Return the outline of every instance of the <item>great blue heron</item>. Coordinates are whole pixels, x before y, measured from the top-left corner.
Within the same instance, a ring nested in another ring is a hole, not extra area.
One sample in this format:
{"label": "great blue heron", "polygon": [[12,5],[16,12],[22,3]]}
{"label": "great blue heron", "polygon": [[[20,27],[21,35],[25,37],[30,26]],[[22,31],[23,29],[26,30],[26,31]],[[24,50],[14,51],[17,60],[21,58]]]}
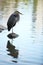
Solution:
{"label": "great blue heron", "polygon": [[12,14],[11,15],[9,18],[7,24],[8,30],[9,32],[12,27],[12,34],[13,32],[13,28],[19,20],[20,18],[19,14],[23,14],[18,11],[16,11]]}

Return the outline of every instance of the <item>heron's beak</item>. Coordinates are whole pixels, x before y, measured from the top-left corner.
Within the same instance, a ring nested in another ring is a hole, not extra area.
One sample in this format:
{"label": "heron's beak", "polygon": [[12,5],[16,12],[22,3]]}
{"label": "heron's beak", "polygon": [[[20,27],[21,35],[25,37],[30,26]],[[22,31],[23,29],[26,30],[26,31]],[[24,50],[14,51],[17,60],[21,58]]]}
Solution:
{"label": "heron's beak", "polygon": [[23,15],[23,14],[19,12],[19,14]]}

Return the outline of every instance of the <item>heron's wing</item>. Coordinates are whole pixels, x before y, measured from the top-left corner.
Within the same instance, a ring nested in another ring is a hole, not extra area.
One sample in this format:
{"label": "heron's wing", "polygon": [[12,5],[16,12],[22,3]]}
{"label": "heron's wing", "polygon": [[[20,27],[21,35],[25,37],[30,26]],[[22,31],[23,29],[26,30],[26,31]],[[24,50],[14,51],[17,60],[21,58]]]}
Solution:
{"label": "heron's wing", "polygon": [[18,15],[20,14],[15,14],[17,15],[14,15],[16,23],[18,21],[19,21],[20,16]]}
{"label": "heron's wing", "polygon": [[15,16],[12,14],[9,18],[7,24],[7,25],[12,27],[15,23],[16,25]]}

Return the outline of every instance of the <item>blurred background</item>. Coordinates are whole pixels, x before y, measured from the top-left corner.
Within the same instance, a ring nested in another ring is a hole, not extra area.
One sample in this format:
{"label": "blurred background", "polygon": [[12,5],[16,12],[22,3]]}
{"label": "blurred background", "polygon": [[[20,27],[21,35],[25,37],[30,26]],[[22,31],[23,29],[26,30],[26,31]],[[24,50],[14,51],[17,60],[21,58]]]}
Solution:
{"label": "blurred background", "polygon": [[[0,0],[0,65],[15,65],[13,64],[18,65],[43,65],[43,0]],[[8,19],[11,14],[15,11],[17,10],[19,11],[24,15],[20,15],[20,20],[19,21],[13,29],[15,31],[13,32],[19,35],[17,38],[13,39],[13,40],[8,38],[7,36],[11,31],[9,33],[7,29],[6,31]],[[3,30],[4,27],[5,30]]]}

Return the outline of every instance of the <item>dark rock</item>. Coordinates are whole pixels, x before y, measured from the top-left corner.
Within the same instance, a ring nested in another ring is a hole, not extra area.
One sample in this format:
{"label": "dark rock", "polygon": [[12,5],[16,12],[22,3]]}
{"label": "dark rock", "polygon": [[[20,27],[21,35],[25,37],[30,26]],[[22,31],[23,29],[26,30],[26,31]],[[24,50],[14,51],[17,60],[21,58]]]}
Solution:
{"label": "dark rock", "polygon": [[19,37],[17,36],[19,35],[15,33],[11,33],[6,36],[11,39]]}
{"label": "dark rock", "polygon": [[0,33],[4,30],[8,29],[2,25],[0,25]]}

